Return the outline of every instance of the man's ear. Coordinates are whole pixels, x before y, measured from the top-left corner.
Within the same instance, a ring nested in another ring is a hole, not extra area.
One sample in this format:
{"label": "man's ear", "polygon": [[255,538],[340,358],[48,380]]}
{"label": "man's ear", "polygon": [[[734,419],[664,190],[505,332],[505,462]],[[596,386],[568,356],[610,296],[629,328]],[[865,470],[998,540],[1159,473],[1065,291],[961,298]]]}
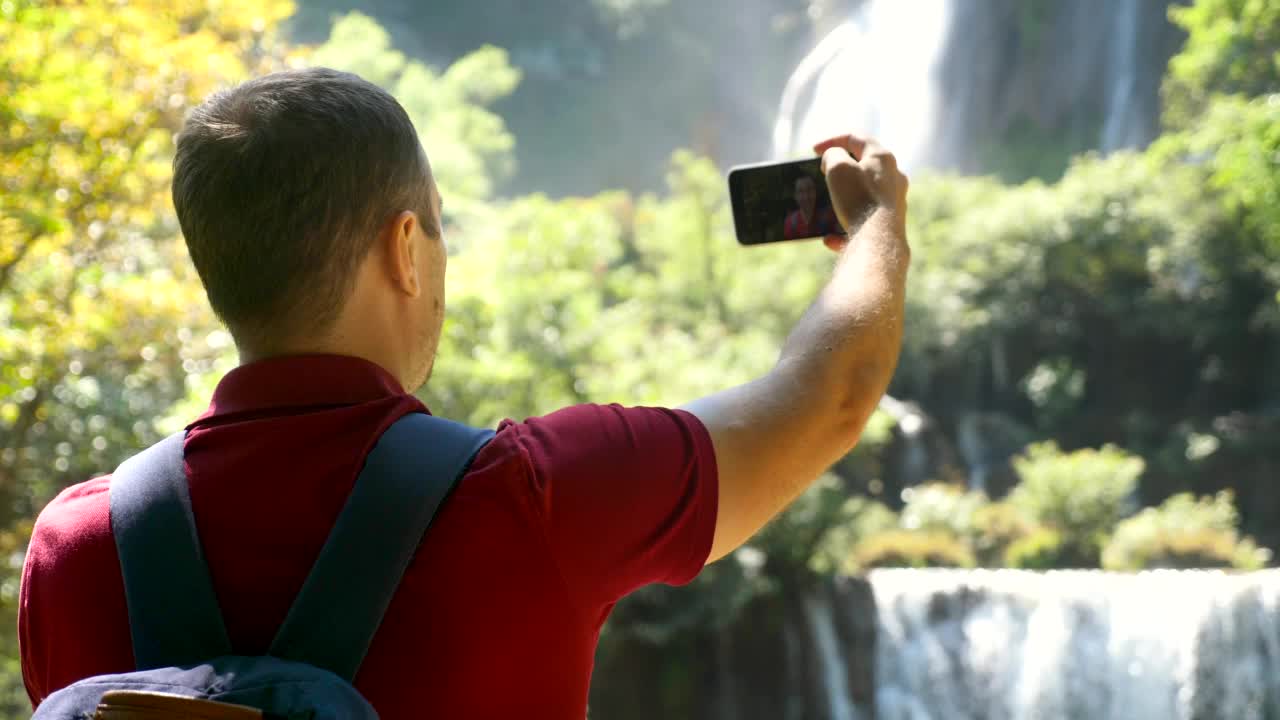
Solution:
{"label": "man's ear", "polygon": [[421,280],[418,273],[417,255],[420,251],[414,237],[418,222],[417,215],[411,211],[402,211],[396,215],[384,230],[383,245],[387,252],[387,268],[396,287],[411,297],[417,297],[421,292]]}

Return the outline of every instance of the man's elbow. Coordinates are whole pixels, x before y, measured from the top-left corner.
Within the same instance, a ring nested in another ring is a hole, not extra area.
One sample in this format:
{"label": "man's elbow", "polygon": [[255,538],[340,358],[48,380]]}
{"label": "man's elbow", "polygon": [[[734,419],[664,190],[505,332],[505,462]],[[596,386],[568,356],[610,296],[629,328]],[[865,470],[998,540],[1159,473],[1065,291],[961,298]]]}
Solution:
{"label": "man's elbow", "polygon": [[876,410],[882,397],[887,390],[896,368],[898,353],[896,349],[891,352],[884,351],[868,353],[850,368],[839,391],[833,393],[834,406],[832,410],[833,425],[847,442],[846,452],[853,448],[867,423]]}

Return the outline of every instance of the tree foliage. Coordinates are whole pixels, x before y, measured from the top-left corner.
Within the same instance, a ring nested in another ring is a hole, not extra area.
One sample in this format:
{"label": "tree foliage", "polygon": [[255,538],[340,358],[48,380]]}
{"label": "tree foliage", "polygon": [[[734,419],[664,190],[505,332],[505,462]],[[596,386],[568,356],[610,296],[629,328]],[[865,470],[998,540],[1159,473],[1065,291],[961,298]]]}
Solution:
{"label": "tree foliage", "polygon": [[[1243,232],[1242,240],[1253,244],[1241,248],[1240,259],[1255,264],[1273,285],[1280,284],[1280,113],[1280,5],[1266,0],[1199,0],[1187,6],[1171,8],[1170,15],[1188,34],[1184,48],[1171,60],[1164,88],[1166,123],[1172,131],[1157,144],[1156,154],[1204,165],[1210,187]],[[1280,322],[1280,314],[1274,306],[1266,320],[1273,324]]]}
{"label": "tree foliage", "polygon": [[632,197],[622,193],[556,200],[534,195],[500,203],[448,238],[457,249],[449,268],[450,313],[435,374],[425,393],[434,406],[477,423],[546,411],[565,403],[586,400],[675,405],[759,375],[773,365],[781,339],[814,295],[832,258],[818,246],[741,249],[733,240],[722,176],[710,162],[682,152],[673,157],[669,195]]}
{"label": "tree foliage", "polygon": [[1062,535],[1069,545],[1067,562],[1083,567],[1097,567],[1099,560],[1098,555],[1108,533],[1125,515],[1144,465],[1143,461],[1113,447],[1062,454],[1053,443],[1032,446],[1014,462],[1022,481],[1010,496],[1010,503],[1039,524]]}
{"label": "tree foliage", "polygon": [[845,570],[864,571],[880,568],[965,568],[974,567],[976,561],[969,547],[953,535],[943,532],[933,531],[893,530],[870,536],[858,546]]}
{"label": "tree foliage", "polygon": [[27,490],[5,500],[4,513],[30,514],[35,499],[68,480],[108,468],[121,454],[154,436],[153,424],[185,390],[185,377],[206,370],[205,349],[222,344],[178,238],[169,198],[171,139],[190,104],[220,86],[274,66],[282,60],[271,28],[292,9],[287,2],[226,2],[213,14],[204,2],[64,3],[5,2],[0,17],[0,68],[0,294],[0,488]]}
{"label": "tree foliage", "polygon": [[1112,570],[1133,570],[1155,567],[1189,568],[1204,567],[1220,567],[1252,570],[1264,567],[1270,557],[1269,551],[1259,548],[1251,539],[1241,537],[1238,530],[1239,518],[1231,491],[1224,491],[1212,497],[1197,498],[1189,493],[1174,495],[1157,507],[1145,509],[1119,523],[1102,553],[1102,566]]}
{"label": "tree foliage", "polygon": [[368,16],[354,11],[336,20],[327,41],[310,53],[307,63],[352,72],[390,91],[405,108],[417,128],[424,147],[428,148],[432,169],[446,200],[446,217],[459,218],[491,196],[495,182],[501,181],[515,169],[511,154],[515,142],[502,120],[487,107],[512,92],[520,80],[520,72],[509,64],[506,51],[489,45],[466,55],[442,71],[406,56],[392,47],[389,33]]}
{"label": "tree foliage", "polygon": [[1198,0],[1190,4],[1170,8],[1170,18],[1189,34],[1184,47],[1171,61],[1163,90],[1166,106],[1166,119],[1175,126],[1185,126],[1208,108],[1215,96],[1232,95],[1255,97],[1280,92],[1280,6],[1270,0]]}
{"label": "tree foliage", "polygon": [[[215,88],[282,64],[285,55],[273,29],[292,9],[287,1],[225,0],[216,9],[195,0],[123,2],[51,3],[10,0],[0,4],[0,182],[0,530],[7,564],[0,592],[7,627],[12,627],[21,554],[13,552],[15,536],[25,537],[35,511],[60,487],[102,473],[164,431],[171,407],[186,393],[188,381],[206,374],[228,340],[212,317],[180,242],[168,195],[172,140],[188,107]],[[15,670],[0,683],[0,706],[19,713],[27,702]],[[12,633],[3,634],[4,657],[17,657]]]}

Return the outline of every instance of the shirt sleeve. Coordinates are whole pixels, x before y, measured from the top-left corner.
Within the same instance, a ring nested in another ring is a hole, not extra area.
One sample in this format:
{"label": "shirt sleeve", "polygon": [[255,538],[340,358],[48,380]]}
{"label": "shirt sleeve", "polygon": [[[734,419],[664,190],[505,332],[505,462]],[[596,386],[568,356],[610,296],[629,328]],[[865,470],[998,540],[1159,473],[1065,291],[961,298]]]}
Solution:
{"label": "shirt sleeve", "polygon": [[644,585],[656,582],[678,585],[690,582],[700,571],[709,556],[716,520],[718,489],[714,452],[708,432],[698,419],[685,411],[657,408],[625,408],[615,405],[578,405],[513,426],[530,464],[530,489],[545,525],[547,541],[573,594],[600,603],[610,603]]}
{"label": "shirt sleeve", "polygon": [[25,560],[19,595],[18,622],[21,664],[25,686],[34,707],[50,694],[82,678],[132,668],[133,661],[122,580],[109,521],[109,477],[103,477],[66,489],[39,514]]}

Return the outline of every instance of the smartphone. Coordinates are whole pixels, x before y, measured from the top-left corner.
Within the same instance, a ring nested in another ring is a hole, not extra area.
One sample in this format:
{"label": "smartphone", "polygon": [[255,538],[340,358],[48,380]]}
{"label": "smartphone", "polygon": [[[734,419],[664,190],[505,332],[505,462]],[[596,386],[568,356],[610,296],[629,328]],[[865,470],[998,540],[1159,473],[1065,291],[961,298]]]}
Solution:
{"label": "smartphone", "polygon": [[728,176],[731,203],[738,242],[743,245],[755,245],[792,240],[803,240],[845,234],[833,210],[819,158],[805,160],[745,165],[732,168]]}

